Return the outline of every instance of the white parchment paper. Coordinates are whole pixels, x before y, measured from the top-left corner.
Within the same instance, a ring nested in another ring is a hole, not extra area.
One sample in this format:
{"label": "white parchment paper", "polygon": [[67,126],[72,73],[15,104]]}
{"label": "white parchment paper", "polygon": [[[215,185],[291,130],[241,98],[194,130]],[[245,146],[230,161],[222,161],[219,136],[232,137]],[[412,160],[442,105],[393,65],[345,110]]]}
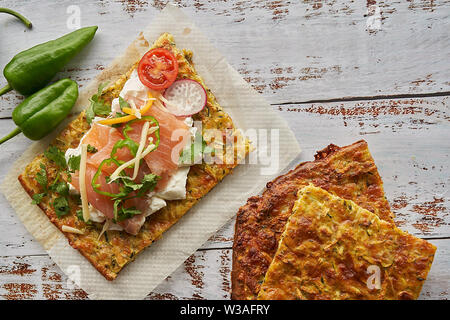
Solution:
{"label": "white parchment paper", "polygon": [[[236,126],[244,131],[251,129],[275,130],[278,134],[279,145],[276,149],[279,155],[277,169],[269,174],[261,174],[261,169],[269,167],[267,163],[251,164],[242,164],[238,167],[197,204],[159,240],[153,244],[122,270],[117,279],[111,282],[104,279],[78,251],[70,247],[66,239],[37,206],[31,204],[31,200],[19,183],[17,178],[26,166],[35,156],[46,148],[56,133],[32,145],[12,167],[1,187],[2,191],[28,230],[43,246],[48,253],[61,269],[94,299],[142,299],[191,255],[212,235],[231,218],[235,215],[239,207],[245,203],[247,198],[261,191],[267,181],[272,179],[300,153],[299,145],[285,121],[274,112],[271,107],[226,61],[189,19],[176,6],[168,5],[142,33],[144,38],[136,39],[129,47],[123,55],[118,58],[84,89],[80,95],[74,110],[80,111],[88,105],[88,99],[95,91],[99,83],[106,80],[114,81],[128,70],[163,32],[173,33],[177,47],[192,50],[194,54],[193,58],[197,71],[215,95],[219,103],[232,118]],[[255,152],[264,152],[257,141],[253,141],[257,149]],[[273,142],[269,132],[268,142]],[[67,120],[59,129],[67,125]],[[270,143],[266,149],[272,150]]]}

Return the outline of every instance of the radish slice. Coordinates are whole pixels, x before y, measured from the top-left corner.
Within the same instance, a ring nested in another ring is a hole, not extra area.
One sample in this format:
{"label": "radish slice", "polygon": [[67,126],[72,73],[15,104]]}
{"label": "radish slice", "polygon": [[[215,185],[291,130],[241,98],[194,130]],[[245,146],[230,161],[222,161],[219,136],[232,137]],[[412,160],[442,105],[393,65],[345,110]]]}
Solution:
{"label": "radish slice", "polygon": [[163,99],[162,100],[169,112],[177,116],[189,116],[198,113],[205,107],[207,100],[206,92],[202,85],[196,81],[188,79],[176,80],[170,87],[165,90]]}

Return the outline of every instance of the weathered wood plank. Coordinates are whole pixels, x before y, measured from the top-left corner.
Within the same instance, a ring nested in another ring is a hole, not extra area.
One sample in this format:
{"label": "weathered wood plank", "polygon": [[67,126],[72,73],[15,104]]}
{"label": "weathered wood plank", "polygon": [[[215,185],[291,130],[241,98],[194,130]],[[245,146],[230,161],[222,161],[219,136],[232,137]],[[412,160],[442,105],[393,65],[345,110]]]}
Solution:
{"label": "weathered wood plank", "polygon": [[[154,292],[150,293],[147,299],[230,299],[231,250],[226,248],[221,250],[208,250],[198,251],[188,259],[170,276],[156,288]],[[48,256],[12,256],[10,257],[0,257],[0,299],[86,299],[86,294],[78,288],[73,288],[65,275],[51,260]],[[450,258],[450,240],[431,240],[438,248],[437,253],[431,270],[427,280],[424,285],[420,299],[448,299],[450,286],[450,271],[448,267],[448,262]]]}
{"label": "weathered wood plank", "polygon": [[[450,20],[446,19],[450,4],[449,0],[429,1],[403,1],[391,3],[380,1],[299,1],[260,0],[254,1],[207,1],[175,0],[192,18],[227,59],[255,89],[263,93],[270,102],[275,103],[337,98],[345,96],[368,96],[388,94],[438,92],[450,91],[450,72],[444,63],[449,60],[450,48],[449,34]],[[94,2],[83,0],[76,3],[81,11],[81,26],[97,24],[100,28],[95,39],[58,77],[70,77],[83,86],[125,49],[132,39],[157,13],[166,1],[126,1],[106,0]],[[18,22],[11,17],[1,16],[0,25],[5,32],[2,40],[6,45],[0,46],[0,65],[4,66],[15,53],[31,46],[67,33],[68,6],[74,4],[70,1],[51,2],[6,0],[2,5],[19,10],[28,16],[34,23],[33,30],[27,30]],[[20,100],[20,95],[10,93],[0,98],[0,117],[10,116],[12,109]],[[379,28],[367,27],[367,23],[373,20],[381,22]]]}
{"label": "weathered wood plank", "polygon": [[[449,22],[446,15],[450,7],[449,0],[431,1],[423,0],[389,3],[383,1],[351,2],[340,0],[331,2],[323,1],[286,2],[270,0],[243,1],[231,0],[225,2],[183,0],[177,1],[201,28],[235,68],[272,103],[276,103],[358,96],[413,94],[450,91],[449,71],[444,62],[450,57]],[[362,102],[275,105],[296,133],[303,149],[302,160],[311,160],[314,152],[330,143],[345,145],[361,138],[367,140],[385,183],[386,194],[397,216],[397,222],[401,228],[421,237],[449,237],[449,231],[448,158],[449,115],[448,98],[438,98],[381,100]],[[84,298],[84,292],[68,289],[64,274],[45,256],[25,256],[45,253],[28,233],[1,196],[0,234],[0,295],[4,298]],[[77,2],[81,10],[81,25],[99,24],[100,29],[96,39],[58,77],[69,76],[78,81],[81,87],[90,80],[129,44],[131,38],[164,6],[164,2],[102,0],[95,2],[84,0]],[[199,251],[151,294],[150,298],[228,298],[229,280],[223,275],[229,273],[234,223],[232,220],[206,243],[203,248],[224,248],[220,250]],[[26,14],[34,22],[34,29],[30,32],[10,16],[0,16],[0,28],[8,31],[2,41],[8,45],[0,46],[0,65],[5,65],[16,52],[68,32],[66,25],[68,1],[53,2],[8,0],[2,2],[2,6],[14,8]],[[429,279],[424,286],[422,298],[448,299],[449,259],[448,240],[438,240],[438,254]],[[3,148],[0,159],[5,164],[12,163],[30,145],[27,139],[20,136]],[[9,117],[14,106],[20,102],[20,95],[10,93],[0,98],[0,117]],[[367,21],[376,17],[377,7],[368,7],[373,4],[380,8],[381,28],[367,27]],[[4,135],[13,128],[12,121],[0,121],[0,134]],[[1,180],[10,166],[4,164],[0,169]]]}

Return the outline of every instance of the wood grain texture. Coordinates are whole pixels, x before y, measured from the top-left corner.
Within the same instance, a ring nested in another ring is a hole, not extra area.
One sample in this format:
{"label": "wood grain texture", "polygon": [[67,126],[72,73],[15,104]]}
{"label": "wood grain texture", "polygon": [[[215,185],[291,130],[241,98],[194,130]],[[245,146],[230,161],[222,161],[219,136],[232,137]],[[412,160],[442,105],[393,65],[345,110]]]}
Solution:
{"label": "wood grain texture", "polygon": [[[449,213],[450,101],[448,96],[400,99],[379,99],[317,103],[295,103],[304,101],[387,95],[445,93],[450,91],[450,71],[446,64],[450,57],[449,18],[450,1],[413,0],[389,3],[385,1],[289,1],[267,0],[243,1],[215,1],[175,0],[204,32],[230,63],[257,91],[261,92],[292,128],[303,150],[299,161],[312,161],[314,152],[331,143],[346,145],[362,138],[367,141],[384,182],[386,194],[401,228],[421,238],[450,238],[450,220]],[[87,298],[82,290],[71,288],[64,273],[50,260],[41,246],[29,235],[1,194],[0,199],[0,299],[74,299]],[[81,8],[81,26],[99,24],[99,31],[94,41],[59,74],[58,78],[69,76],[80,84],[81,89],[120,53],[167,1],[81,0],[76,3]],[[229,279],[234,221],[230,221],[156,289],[147,297],[154,299],[229,299]],[[72,1],[5,0],[1,5],[19,10],[33,21],[33,30],[29,30],[13,18],[5,15],[0,16],[0,30],[7,30],[0,41],[0,65],[4,66],[14,54],[33,45],[59,36],[69,31],[66,26],[67,8]],[[435,262],[421,295],[422,299],[449,299],[450,239],[432,240],[438,248]],[[18,136],[2,147],[0,173],[2,181],[10,166],[32,142],[22,136]],[[11,111],[23,98],[13,92],[0,97],[0,136],[12,130]],[[380,28],[367,27],[368,18],[376,18],[377,6],[381,16]]]}
{"label": "wood grain texture", "polygon": [[[368,96],[390,94],[444,92],[450,91],[450,70],[441,64],[450,58],[450,43],[448,11],[450,7],[450,0],[430,1],[426,0],[404,1],[390,3],[383,1],[290,1],[268,0],[242,1],[237,0],[219,1],[174,0],[194,20],[235,69],[272,103],[304,101],[352,96]],[[81,9],[81,26],[99,25],[99,30],[93,42],[65,68],[58,78],[69,76],[83,86],[124,50],[131,41],[168,1],[82,0],[75,3]],[[69,1],[6,0],[1,5],[19,10],[28,16],[33,22],[33,29],[29,30],[13,18],[2,16],[0,20],[1,30],[9,30],[2,37],[0,49],[0,65],[4,66],[14,54],[33,45],[55,38],[69,31],[67,25]],[[13,92],[0,98],[0,117],[9,117],[12,109],[20,100],[20,96]],[[380,24],[379,29],[374,29],[366,24],[377,18]]]}

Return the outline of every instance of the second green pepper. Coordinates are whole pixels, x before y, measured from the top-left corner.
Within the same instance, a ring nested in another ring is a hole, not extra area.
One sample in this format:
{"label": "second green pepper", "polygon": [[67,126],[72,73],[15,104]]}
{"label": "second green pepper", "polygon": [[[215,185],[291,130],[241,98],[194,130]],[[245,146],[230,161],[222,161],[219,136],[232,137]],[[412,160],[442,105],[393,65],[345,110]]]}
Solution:
{"label": "second green pepper", "polygon": [[35,93],[27,98],[13,110],[12,116],[17,128],[0,140],[0,144],[10,139],[21,132],[27,137],[32,140],[39,140],[48,134],[54,129],[68,116],[78,97],[78,86],[76,82],[67,78],[58,81],[47,87]]}

